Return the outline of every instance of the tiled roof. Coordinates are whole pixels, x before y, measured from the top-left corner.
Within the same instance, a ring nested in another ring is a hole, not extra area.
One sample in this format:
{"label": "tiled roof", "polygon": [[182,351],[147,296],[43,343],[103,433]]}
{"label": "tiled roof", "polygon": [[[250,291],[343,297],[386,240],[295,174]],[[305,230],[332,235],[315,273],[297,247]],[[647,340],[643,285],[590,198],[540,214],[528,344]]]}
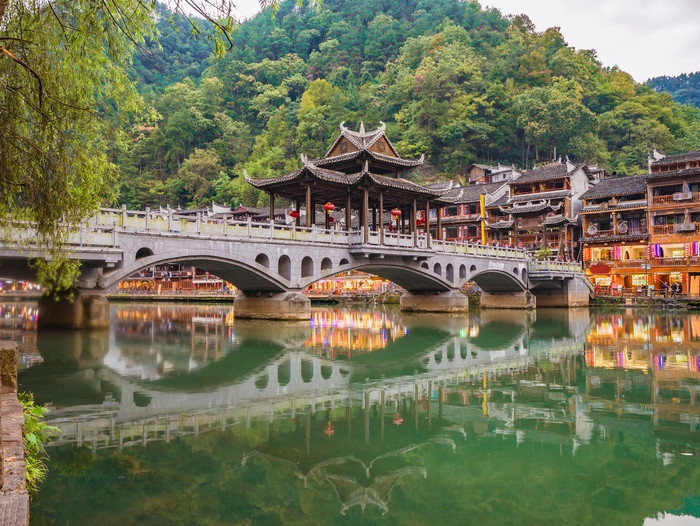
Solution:
{"label": "tiled roof", "polygon": [[513,181],[517,183],[535,182],[547,180],[563,178],[567,175],[567,163],[553,163],[530,170],[524,171],[522,175]]}
{"label": "tiled roof", "polygon": [[252,178],[244,171],[244,175],[246,182],[257,188],[262,189],[282,183],[294,181],[301,178],[304,173],[309,173],[321,180],[343,185],[350,186],[358,182],[362,178],[362,173],[349,174],[317,167],[308,162],[302,169],[283,175],[277,177],[267,178]]}
{"label": "tiled roof", "polygon": [[660,166],[672,163],[691,161],[696,160],[700,160],[700,150],[697,151],[682,153],[681,154],[669,155],[659,160],[655,161],[650,164],[653,166]]}
{"label": "tiled roof", "polygon": [[622,176],[603,179],[597,184],[581,195],[580,199],[591,199],[632,195],[646,192],[646,181],[649,174],[641,174],[643,175],[626,176]]}
{"label": "tiled roof", "polygon": [[464,203],[470,203],[479,202],[481,195],[493,193],[506,183],[502,182],[499,183],[485,184],[480,184],[455,187],[450,190],[441,197],[442,200],[447,202],[459,204]]}
{"label": "tiled roof", "polygon": [[494,229],[508,229],[512,227],[513,225],[513,220],[508,220],[506,221],[500,221],[496,223],[489,224],[485,225],[489,228]]}
{"label": "tiled roof", "polygon": [[636,241],[646,239],[649,237],[649,234],[635,234],[631,235],[611,235],[591,237],[584,237],[580,239],[580,242],[584,244],[597,243],[605,243],[627,241]]}
{"label": "tiled roof", "polygon": [[506,205],[509,199],[509,197],[507,193],[505,194],[495,201],[486,205],[486,208],[491,208]]}
{"label": "tiled roof", "polygon": [[625,202],[619,203],[616,205],[608,205],[607,208],[602,208],[599,206],[589,206],[583,207],[581,211],[582,213],[595,212],[609,212],[619,210],[631,209],[638,208],[647,208],[647,200],[638,200],[640,201]]}
{"label": "tiled roof", "polygon": [[505,213],[513,214],[515,215],[529,213],[533,213],[545,210],[557,210],[561,207],[557,206],[553,206],[548,203],[544,202],[543,203],[526,205],[524,206],[515,206],[508,208],[502,208],[501,210]]}
{"label": "tiled roof", "polygon": [[385,187],[399,189],[422,194],[431,197],[439,197],[443,192],[441,191],[430,189],[404,179],[364,172],[372,181],[373,181],[379,185]]}
{"label": "tiled roof", "polygon": [[530,194],[518,195],[513,196],[508,199],[508,204],[519,202],[523,202],[539,200],[546,199],[559,199],[568,197],[572,194],[570,190],[557,190],[559,191],[542,192]]}
{"label": "tiled roof", "polygon": [[569,221],[570,220],[562,215],[553,215],[555,216],[546,217],[542,223],[543,226],[551,226],[569,222]]}
{"label": "tiled roof", "polygon": [[689,176],[700,175],[700,168],[686,168],[677,170],[654,173],[649,174],[645,174],[646,180],[652,180],[661,178],[674,177],[685,177]]}

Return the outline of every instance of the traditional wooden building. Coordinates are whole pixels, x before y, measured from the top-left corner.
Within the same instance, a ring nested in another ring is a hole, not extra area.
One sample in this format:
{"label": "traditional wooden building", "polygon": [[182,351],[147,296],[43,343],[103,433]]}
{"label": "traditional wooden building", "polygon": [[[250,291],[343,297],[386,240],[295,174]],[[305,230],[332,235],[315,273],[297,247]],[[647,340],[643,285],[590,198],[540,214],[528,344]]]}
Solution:
{"label": "traditional wooden building", "polygon": [[583,247],[583,260],[584,270],[598,290],[604,292],[622,287],[626,289],[640,289],[649,285],[649,268],[650,262],[648,258],[649,234],[647,219],[647,186],[646,175],[616,177],[604,179],[580,196],[584,206],[580,213],[582,221],[582,236],[579,241]]}
{"label": "traditional wooden building", "polygon": [[653,272],[658,280],[670,286],[680,286],[683,291],[696,295],[700,294],[700,243],[698,236],[700,232],[700,150],[683,154],[666,156],[651,162],[650,173],[647,177],[648,209],[650,229],[650,257],[653,267]]}
{"label": "traditional wooden building", "polygon": [[[508,186],[505,181],[491,184],[471,184],[467,186],[453,185],[440,199],[447,204],[441,208],[441,238],[450,241],[468,242],[472,243],[491,242],[498,239],[491,231],[485,228],[485,218],[484,207],[504,196],[508,196]],[[437,233],[437,209],[431,210],[430,229],[433,238]],[[433,185],[429,188],[443,188],[444,183]]]}
{"label": "traditional wooden building", "polygon": [[575,256],[574,245],[578,237],[578,214],[582,207],[580,196],[604,176],[604,171],[592,170],[585,164],[575,165],[567,159],[526,171],[518,178],[507,183],[510,190],[508,198],[499,201],[497,213],[494,206],[487,208],[493,214],[485,219],[489,228],[493,233],[491,238],[496,238],[513,246],[524,247],[530,250],[549,248],[555,256],[565,259],[571,259]]}
{"label": "traditional wooden building", "polygon": [[[323,158],[311,160],[302,155],[302,168],[288,174],[270,178],[251,178],[246,174],[246,181],[255,187],[268,193],[270,197],[270,211],[274,210],[275,198],[280,197],[292,202],[297,213],[302,209],[316,211],[344,209],[344,229],[352,228],[353,214],[357,215],[359,229],[363,232],[364,242],[368,241],[370,230],[378,231],[382,244],[387,219],[391,216],[399,218],[398,225],[402,233],[417,233],[418,210],[429,216],[431,209],[441,205],[439,199],[446,191],[424,187],[409,180],[410,172],[422,164],[424,159],[406,159],[400,156],[386,135],[383,122],[376,130],[366,132],[362,123],[358,132],[347,129],[341,122],[340,133]],[[306,213],[305,227],[311,227],[316,224],[316,213]],[[301,214],[295,214],[299,223]]]}
{"label": "traditional wooden building", "polygon": [[521,175],[521,171],[516,170],[514,166],[495,165],[487,165],[474,163],[469,166],[466,171],[467,175],[467,181],[469,185],[476,184],[489,184],[507,181],[515,179]]}

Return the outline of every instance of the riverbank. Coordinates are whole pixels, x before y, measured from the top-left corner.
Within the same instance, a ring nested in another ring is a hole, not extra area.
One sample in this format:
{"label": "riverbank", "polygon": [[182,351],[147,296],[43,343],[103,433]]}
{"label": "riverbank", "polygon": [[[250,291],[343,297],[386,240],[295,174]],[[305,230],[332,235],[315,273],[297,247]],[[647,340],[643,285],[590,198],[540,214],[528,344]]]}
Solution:
{"label": "riverbank", "polygon": [[661,296],[650,297],[642,296],[596,296],[590,300],[590,307],[603,306],[609,306],[639,308],[663,309],[700,310],[700,298],[694,297],[693,298],[678,296],[668,298]]}
{"label": "riverbank", "polygon": [[26,470],[23,431],[24,421],[24,413],[17,396],[18,348],[16,342],[8,341],[0,341],[1,392],[0,397],[1,412],[0,423],[0,464],[2,468],[0,472],[0,524],[6,524],[16,526],[23,526],[29,524],[29,497],[26,484]]}

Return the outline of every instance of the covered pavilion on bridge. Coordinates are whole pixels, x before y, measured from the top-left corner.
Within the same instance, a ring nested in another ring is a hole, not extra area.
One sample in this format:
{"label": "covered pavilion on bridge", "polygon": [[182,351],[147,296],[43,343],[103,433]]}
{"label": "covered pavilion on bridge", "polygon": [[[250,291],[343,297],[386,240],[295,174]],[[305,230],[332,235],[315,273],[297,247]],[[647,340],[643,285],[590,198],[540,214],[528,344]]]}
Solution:
{"label": "covered pavilion on bridge", "polygon": [[[270,178],[252,178],[245,173],[246,182],[269,194],[270,218],[274,209],[276,196],[290,200],[295,206],[296,225],[300,224],[299,211],[303,202],[306,212],[305,226],[310,228],[316,223],[316,207],[322,207],[328,212],[337,208],[345,208],[344,226],[346,230],[351,230],[353,209],[358,211],[359,226],[363,234],[363,242],[368,243],[370,229],[379,232],[380,244],[384,244],[384,225],[395,219],[400,233],[413,234],[416,243],[420,220],[418,210],[425,210],[423,217],[430,217],[431,206],[437,210],[437,222],[436,237],[440,240],[440,209],[448,203],[446,195],[450,188],[429,188],[410,181],[406,176],[424,163],[424,155],[417,159],[407,159],[400,156],[385,133],[385,124],[381,123],[376,130],[366,132],[362,123],[359,132],[350,130],[341,123],[340,133],[322,159],[311,160],[302,155],[302,168],[287,174]],[[328,228],[327,213],[324,227]]]}

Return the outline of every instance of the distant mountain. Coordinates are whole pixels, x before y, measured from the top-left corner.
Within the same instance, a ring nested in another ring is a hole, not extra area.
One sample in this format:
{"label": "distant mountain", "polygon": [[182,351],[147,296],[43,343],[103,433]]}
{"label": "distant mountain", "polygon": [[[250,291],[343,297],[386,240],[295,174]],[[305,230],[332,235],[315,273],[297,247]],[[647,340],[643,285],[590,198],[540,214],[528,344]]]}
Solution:
{"label": "distant mountain", "polygon": [[674,101],[684,104],[688,104],[700,108],[700,72],[694,72],[696,73],[684,74],[675,77],[663,76],[653,78],[647,81],[647,85],[660,92],[666,92],[670,94]]}

